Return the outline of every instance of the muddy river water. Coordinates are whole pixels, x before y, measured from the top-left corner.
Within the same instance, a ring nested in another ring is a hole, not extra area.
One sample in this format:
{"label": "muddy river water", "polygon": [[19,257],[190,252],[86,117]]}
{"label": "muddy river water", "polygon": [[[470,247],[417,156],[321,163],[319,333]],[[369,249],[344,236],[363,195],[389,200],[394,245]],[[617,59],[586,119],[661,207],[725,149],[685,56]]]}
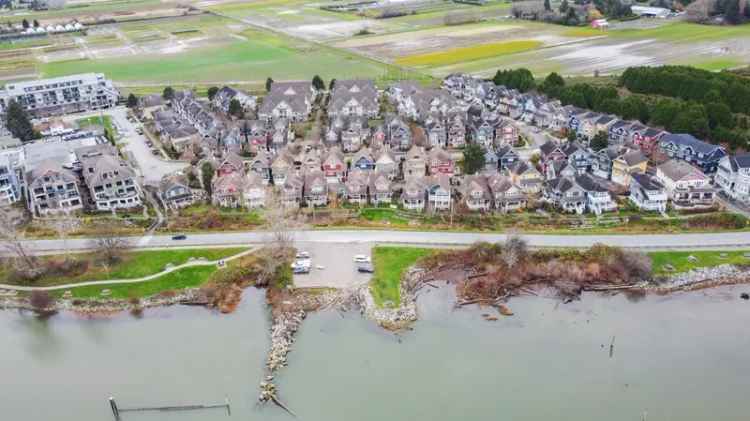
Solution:
{"label": "muddy river water", "polygon": [[[397,336],[381,331],[356,313],[342,314],[335,311],[313,314],[306,320],[289,357],[290,365],[276,377],[281,396],[302,421],[387,420],[623,420],[747,420],[750,416],[750,302],[739,299],[739,293],[750,287],[738,287],[629,302],[624,296],[606,297],[587,295],[581,301],[568,304],[536,297],[513,299],[510,305],[516,315],[491,322],[482,319],[483,310],[474,308],[454,310],[448,292],[435,290],[420,299],[420,320],[413,331]],[[267,346],[269,322],[261,291],[248,290],[238,311],[230,315],[215,314],[202,308],[176,307],[148,310],[140,320],[127,314],[104,320],[84,320],[65,313],[42,322],[30,314],[0,311],[0,419],[31,421],[95,421],[114,420],[106,399],[113,394],[121,406],[131,406],[222,402],[227,395],[232,403],[232,417],[220,410],[174,413],[124,413],[122,420],[286,420],[292,418],[274,406],[258,407],[256,401]],[[609,349],[614,335],[613,355]]]}

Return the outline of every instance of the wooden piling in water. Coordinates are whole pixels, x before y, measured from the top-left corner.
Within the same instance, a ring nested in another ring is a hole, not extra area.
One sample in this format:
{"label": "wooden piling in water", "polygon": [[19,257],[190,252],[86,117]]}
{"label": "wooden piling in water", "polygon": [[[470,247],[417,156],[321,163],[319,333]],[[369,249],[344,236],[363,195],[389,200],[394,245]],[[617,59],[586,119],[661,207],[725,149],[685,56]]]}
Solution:
{"label": "wooden piling in water", "polygon": [[110,405],[115,421],[120,421],[119,409],[118,408],[115,400],[114,397],[110,397],[109,400]]}

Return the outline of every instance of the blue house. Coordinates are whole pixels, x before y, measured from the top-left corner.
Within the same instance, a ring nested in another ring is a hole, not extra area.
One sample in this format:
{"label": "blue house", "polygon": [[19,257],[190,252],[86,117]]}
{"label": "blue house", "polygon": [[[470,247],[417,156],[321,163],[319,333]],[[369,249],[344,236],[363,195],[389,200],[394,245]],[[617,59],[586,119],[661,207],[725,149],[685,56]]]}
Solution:
{"label": "blue house", "polygon": [[726,155],[726,151],[722,147],[702,141],[689,134],[668,134],[661,138],[660,145],[662,151],[672,158],[680,159],[688,162],[700,168],[706,174],[710,174],[716,172],[720,161]]}

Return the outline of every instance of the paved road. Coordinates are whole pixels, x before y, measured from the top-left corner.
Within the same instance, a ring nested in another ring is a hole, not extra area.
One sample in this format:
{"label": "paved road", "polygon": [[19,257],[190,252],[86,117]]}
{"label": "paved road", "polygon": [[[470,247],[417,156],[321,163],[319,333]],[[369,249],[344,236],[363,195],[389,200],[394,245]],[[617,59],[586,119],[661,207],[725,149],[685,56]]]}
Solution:
{"label": "paved road", "polygon": [[[729,233],[634,235],[523,235],[532,247],[588,247],[597,243],[630,248],[655,249],[681,249],[750,248],[750,232],[734,232]],[[498,242],[506,239],[506,234],[442,232],[387,231],[375,230],[295,231],[295,241],[302,243],[341,243],[354,244],[363,243],[396,244],[434,246],[466,246],[478,241]],[[132,239],[133,246],[138,248],[227,246],[267,243],[270,237],[268,233],[257,231],[252,232],[230,232],[195,234],[189,234],[185,240],[172,240],[170,235],[159,235]],[[64,243],[59,240],[29,240],[28,245],[30,250],[37,252],[61,251],[65,249],[74,250],[82,250],[90,248],[90,239],[69,239]]]}

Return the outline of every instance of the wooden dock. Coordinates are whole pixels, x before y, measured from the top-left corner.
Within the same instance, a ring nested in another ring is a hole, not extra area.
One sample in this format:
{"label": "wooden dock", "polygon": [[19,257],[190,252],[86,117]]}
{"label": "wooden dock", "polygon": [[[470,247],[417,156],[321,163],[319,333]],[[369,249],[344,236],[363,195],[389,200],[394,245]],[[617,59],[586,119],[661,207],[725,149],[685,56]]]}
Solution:
{"label": "wooden dock", "polygon": [[210,404],[171,405],[169,406],[141,407],[123,408],[119,408],[114,397],[110,397],[109,400],[110,405],[115,421],[122,421],[122,414],[128,412],[164,412],[187,411],[199,410],[220,409],[226,409],[227,416],[231,416],[231,408],[229,399],[226,397],[224,403]]}

